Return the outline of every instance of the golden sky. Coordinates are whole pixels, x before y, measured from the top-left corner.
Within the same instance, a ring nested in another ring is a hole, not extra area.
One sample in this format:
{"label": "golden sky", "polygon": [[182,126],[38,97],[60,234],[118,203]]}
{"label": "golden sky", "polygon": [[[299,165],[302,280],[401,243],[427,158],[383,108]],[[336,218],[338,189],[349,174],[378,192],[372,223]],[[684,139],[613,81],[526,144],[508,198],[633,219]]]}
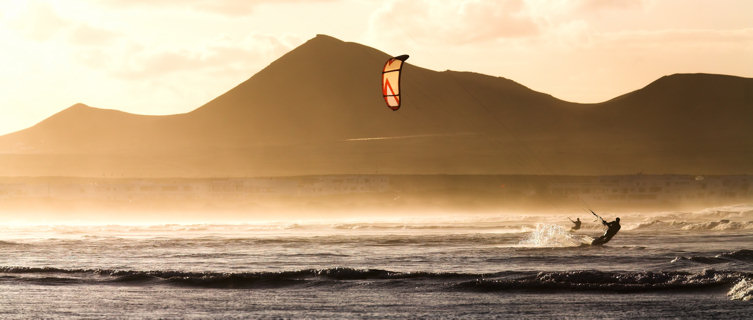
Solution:
{"label": "golden sky", "polygon": [[507,78],[564,100],[579,102],[600,102],[639,88],[666,74],[704,72],[753,77],[753,0],[729,0],[486,0],[440,1],[418,0],[389,1],[351,0],[0,0],[0,134],[21,130],[79,101],[91,106],[144,114],[171,114],[191,111],[253,75],[283,54],[320,33],[371,46],[392,54],[411,54],[411,64],[437,70],[473,71]]}

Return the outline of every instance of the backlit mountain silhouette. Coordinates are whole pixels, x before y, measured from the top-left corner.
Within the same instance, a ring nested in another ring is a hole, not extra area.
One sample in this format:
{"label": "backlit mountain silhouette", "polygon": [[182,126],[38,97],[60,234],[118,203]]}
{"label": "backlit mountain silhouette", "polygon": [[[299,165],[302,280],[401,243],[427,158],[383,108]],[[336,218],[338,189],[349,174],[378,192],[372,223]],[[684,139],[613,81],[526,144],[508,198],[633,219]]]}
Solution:
{"label": "backlit mountain silhouette", "polygon": [[753,173],[753,79],[713,74],[678,74],[662,77],[643,88],[602,103],[582,104],[567,102],[530,89],[511,80],[475,73],[450,71],[438,72],[407,64],[403,70],[403,107],[394,113],[385,106],[380,91],[381,67],[389,55],[372,48],[320,35],[289,52],[246,81],[190,113],[164,116],[143,116],[77,104],[54,115],[32,127],[0,137],[0,176],[52,176],[175,177],[271,176],[325,174],[590,174],[657,173],[717,174]]}

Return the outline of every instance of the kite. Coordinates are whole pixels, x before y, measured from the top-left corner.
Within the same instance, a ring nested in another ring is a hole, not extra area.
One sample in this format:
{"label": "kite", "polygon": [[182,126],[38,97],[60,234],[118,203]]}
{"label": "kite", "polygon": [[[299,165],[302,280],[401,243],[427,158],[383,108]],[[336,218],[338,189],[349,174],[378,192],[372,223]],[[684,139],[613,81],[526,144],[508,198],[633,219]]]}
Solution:
{"label": "kite", "polygon": [[395,111],[399,109],[401,104],[400,85],[400,78],[403,62],[410,57],[407,55],[401,55],[396,57],[391,58],[385,63],[382,74],[382,89],[383,97],[388,107]]}

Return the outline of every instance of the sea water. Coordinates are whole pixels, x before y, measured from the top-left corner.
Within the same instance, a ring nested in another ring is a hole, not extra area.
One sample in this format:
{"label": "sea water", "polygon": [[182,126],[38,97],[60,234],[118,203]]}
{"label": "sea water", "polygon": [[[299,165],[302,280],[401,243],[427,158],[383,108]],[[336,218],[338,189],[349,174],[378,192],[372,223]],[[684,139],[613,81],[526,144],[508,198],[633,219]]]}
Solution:
{"label": "sea water", "polygon": [[661,212],[646,214],[621,214],[622,229],[607,245],[593,247],[586,244],[604,231],[599,222],[583,219],[583,230],[572,231],[565,217],[505,214],[500,215],[358,220],[259,222],[235,224],[100,225],[8,225],[0,227],[0,318],[316,318],[339,319],[370,318],[384,319],[447,318],[643,318],[698,318],[747,319],[753,312],[753,206],[740,205],[692,212]]}

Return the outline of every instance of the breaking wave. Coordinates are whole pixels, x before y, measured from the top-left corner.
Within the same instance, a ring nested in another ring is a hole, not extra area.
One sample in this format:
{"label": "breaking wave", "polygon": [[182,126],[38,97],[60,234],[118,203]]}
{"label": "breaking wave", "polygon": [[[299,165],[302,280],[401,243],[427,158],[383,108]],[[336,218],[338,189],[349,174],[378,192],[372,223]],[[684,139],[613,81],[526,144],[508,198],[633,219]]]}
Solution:
{"label": "breaking wave", "polygon": [[753,230],[753,206],[745,204],[739,205],[708,208],[693,212],[667,212],[651,214],[647,217],[644,216],[643,221],[630,225],[625,226],[625,230],[636,230],[659,231],[667,230],[684,231],[711,231],[718,232],[729,231],[731,232]]}
{"label": "breaking wave", "polygon": [[400,280],[425,278],[430,279],[469,279],[481,275],[455,273],[397,272],[378,269],[358,269],[346,268],[308,269],[297,271],[269,272],[254,272],[232,273],[168,271],[147,271],[92,269],[66,269],[50,267],[7,267],[0,267],[0,274],[5,274],[0,281],[12,281],[33,282],[37,284],[58,284],[65,283],[88,284],[125,284],[158,283],[194,287],[221,288],[270,288],[317,283],[334,283],[351,280]]}
{"label": "breaking wave", "polygon": [[29,267],[7,267],[0,267],[0,282],[16,281],[42,285],[97,284],[124,285],[152,285],[156,284],[202,288],[241,289],[262,289],[298,286],[345,286],[354,284],[383,286],[428,287],[439,290],[489,292],[521,291],[543,293],[554,293],[562,291],[590,291],[619,293],[670,290],[680,291],[731,288],[728,294],[731,299],[750,300],[753,289],[753,274],[708,270],[696,273],[678,271],[660,272],[611,272],[590,270],[554,272],[502,272],[490,274],[440,273],[424,272],[396,272],[379,269],[358,269],[346,268],[308,269],[296,271],[237,273],[114,270],[98,269],[64,269],[48,267],[37,268]]}
{"label": "breaking wave", "polygon": [[732,283],[739,282],[743,275],[737,273],[719,272],[708,270],[698,273],[676,272],[606,272],[589,270],[591,271],[544,272],[517,279],[478,279],[457,284],[456,288],[482,292],[527,291],[541,293],[563,291],[592,291],[622,293],[648,292],[665,290],[684,291],[729,287]]}
{"label": "breaking wave", "polygon": [[634,230],[671,230],[694,231],[740,231],[753,230],[753,221],[738,222],[725,219],[716,221],[700,222],[693,222],[670,220],[671,221],[657,220],[653,220],[648,222],[640,223],[631,229]]}
{"label": "breaking wave", "polygon": [[753,278],[744,278],[732,287],[727,294],[731,298],[729,299],[748,301],[753,300]]}

